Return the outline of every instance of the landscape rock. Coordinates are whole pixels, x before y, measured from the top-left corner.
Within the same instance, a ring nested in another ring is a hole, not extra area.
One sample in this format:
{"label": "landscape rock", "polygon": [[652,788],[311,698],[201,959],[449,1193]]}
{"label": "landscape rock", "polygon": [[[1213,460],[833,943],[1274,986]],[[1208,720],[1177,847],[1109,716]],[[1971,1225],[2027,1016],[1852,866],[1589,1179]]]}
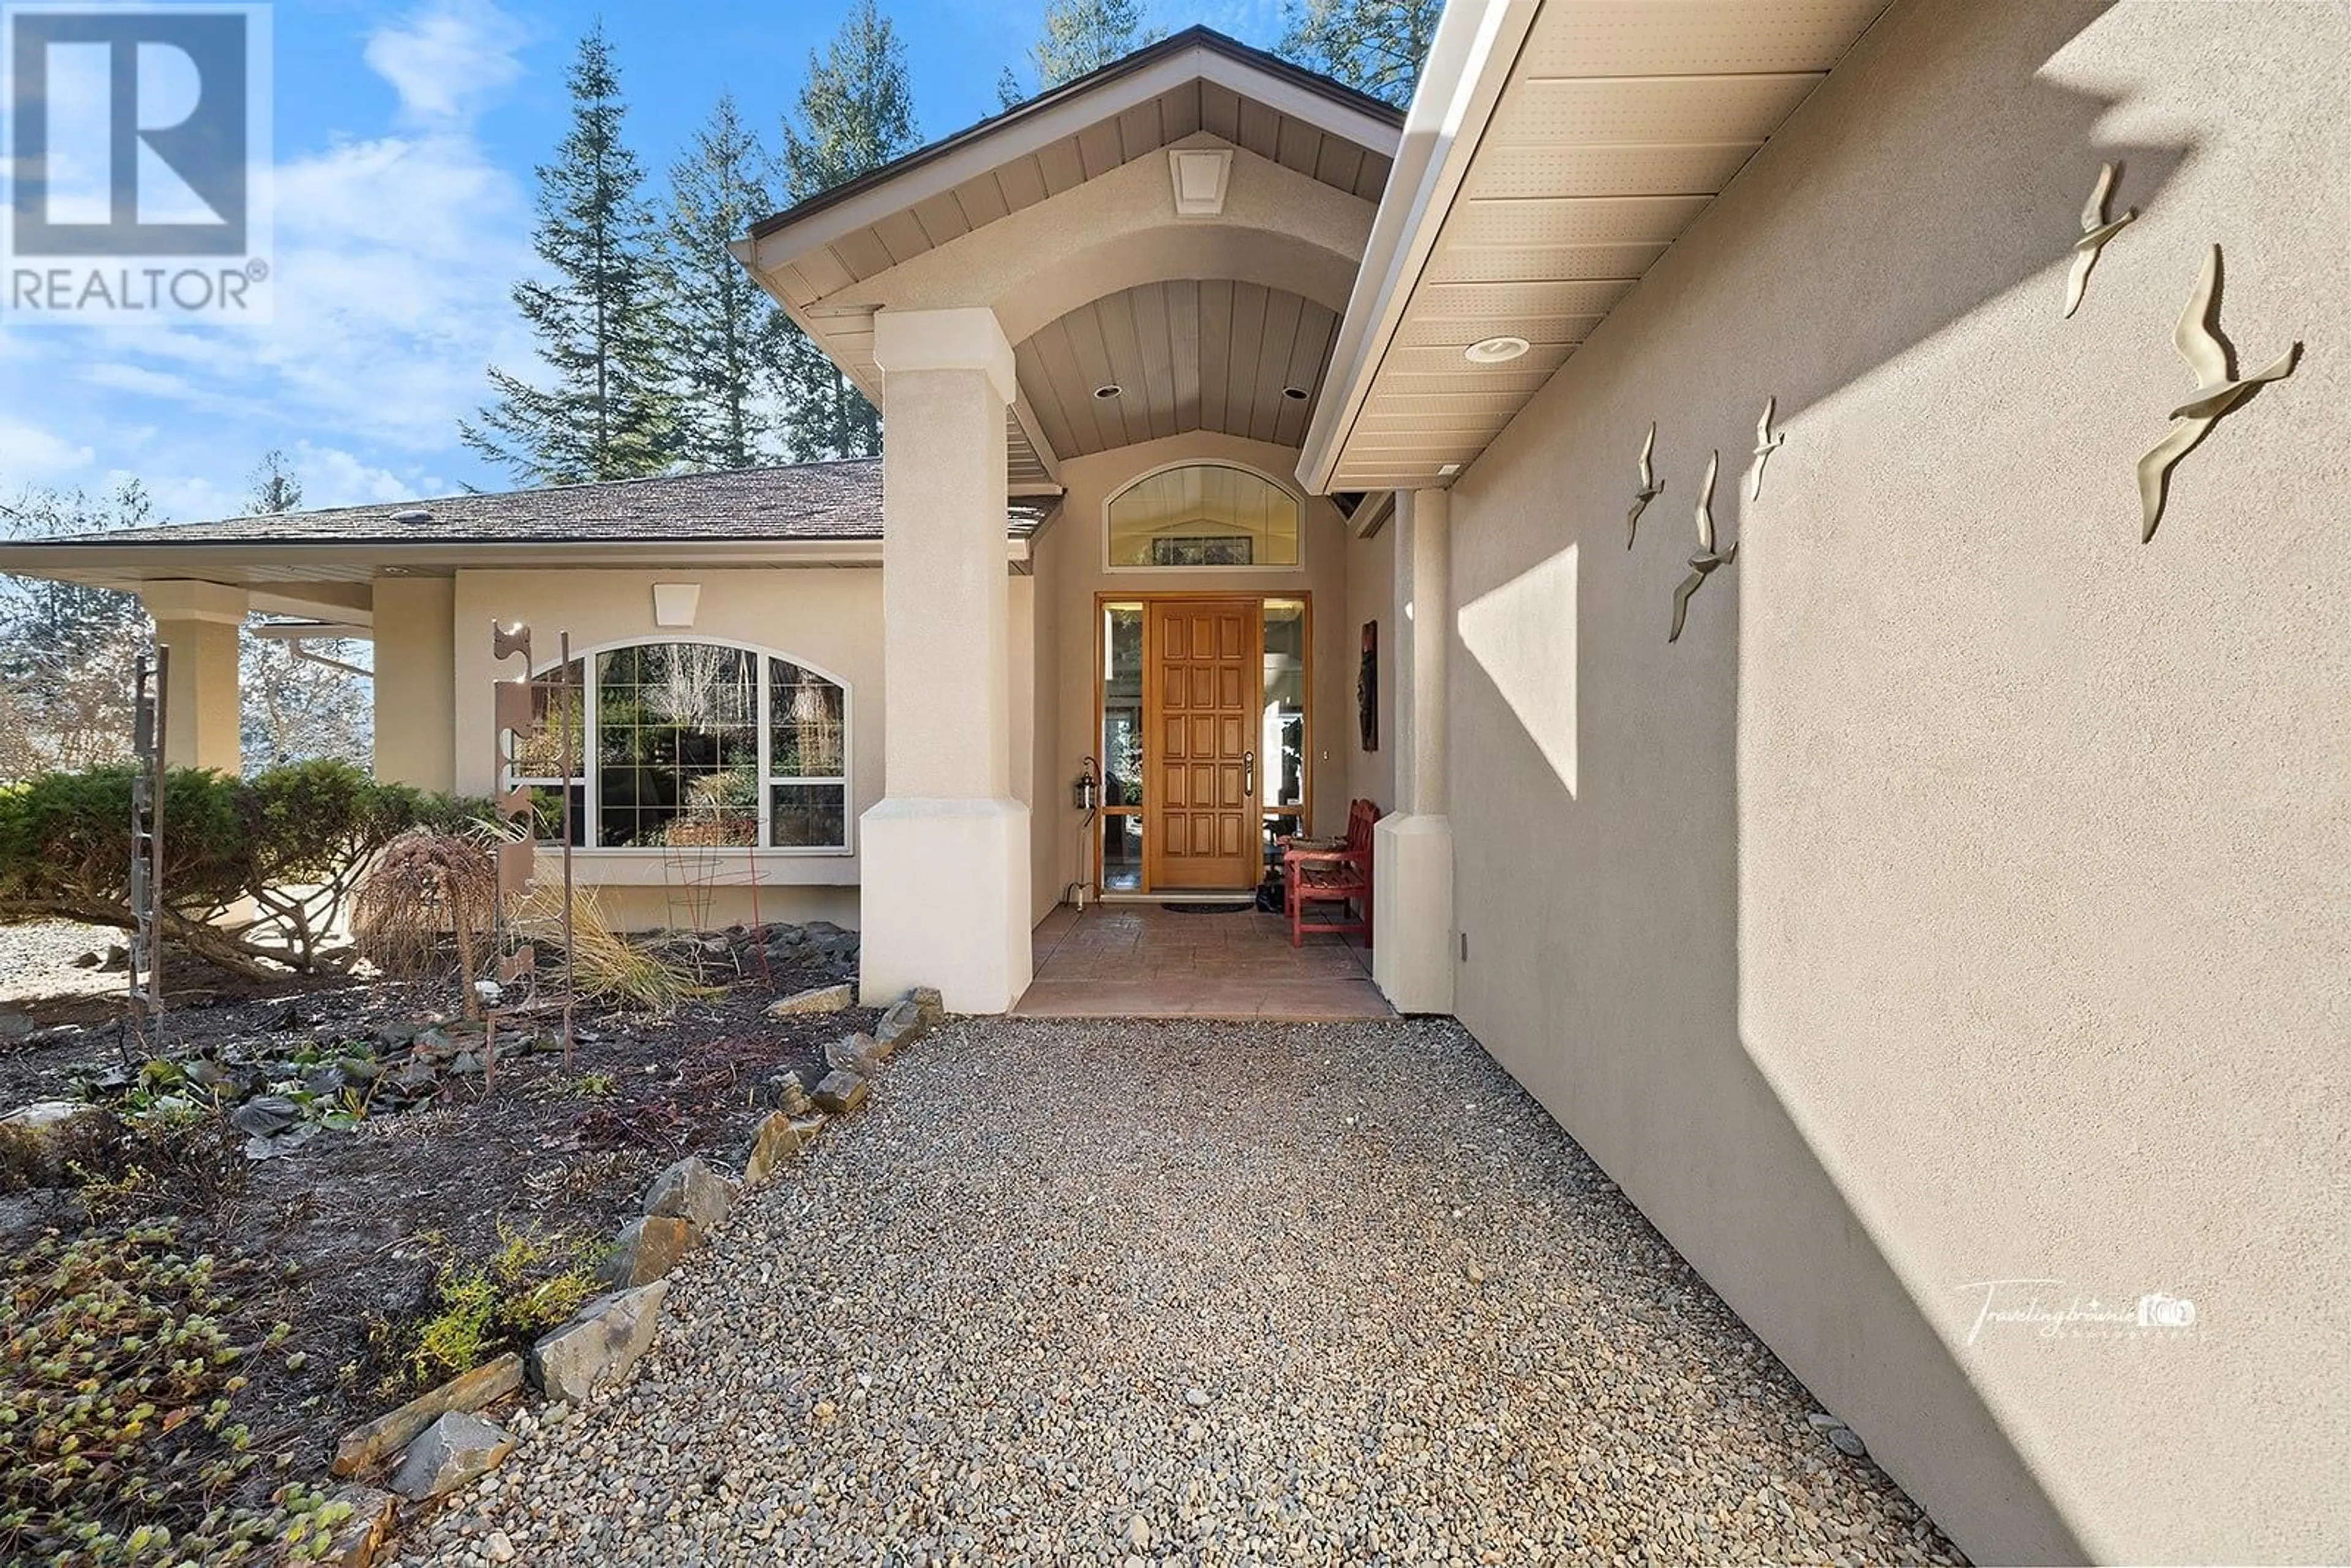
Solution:
{"label": "landscape rock", "polygon": [[865,1078],[852,1071],[837,1070],[828,1074],[817,1086],[813,1097],[819,1106],[834,1115],[846,1115],[859,1109],[868,1097],[870,1087]]}
{"label": "landscape rock", "polygon": [[537,1341],[529,1356],[534,1381],[550,1399],[577,1403],[617,1381],[651,1344],[669,1285],[664,1279],[638,1288],[606,1294],[590,1302],[576,1319]]}
{"label": "landscape rock", "polygon": [[885,1055],[928,1034],[943,1021],[946,1015],[940,994],[935,988],[919,988],[887,1009],[874,1030]]}
{"label": "landscape rock", "polygon": [[705,1239],[726,1218],[735,1199],[727,1180],[698,1156],[690,1156],[673,1165],[657,1176],[647,1194],[642,1212],[649,1217],[683,1218],[695,1228],[697,1240]]}
{"label": "landscape rock", "polygon": [[616,1241],[614,1253],[604,1267],[604,1281],[614,1289],[634,1288],[665,1277],[697,1242],[696,1229],[689,1220],[669,1217],[644,1217],[632,1222],[622,1230]]}
{"label": "landscape rock", "polygon": [[0,1155],[5,1155],[9,1172],[29,1186],[56,1186],[70,1179],[69,1166],[89,1156],[113,1130],[116,1119],[105,1110],[79,1101],[39,1101],[0,1118]]}
{"label": "landscape rock", "polygon": [[355,1486],[340,1490],[333,1500],[350,1505],[352,1513],[333,1531],[326,1555],[319,1560],[332,1568],[371,1568],[389,1544],[396,1517],[397,1500],[392,1493],[375,1487]]}
{"label": "landscape rock", "polygon": [[767,1016],[778,1018],[798,1015],[841,1011],[853,1005],[853,992],[851,985],[841,983],[802,991],[773,1002],[766,1009]]}
{"label": "landscape rock", "polygon": [[1863,1439],[1848,1427],[1840,1426],[1827,1429],[1826,1436],[1831,1444],[1846,1456],[1858,1458],[1865,1456],[1867,1450]]}
{"label": "landscape rock", "polygon": [[789,1116],[805,1115],[811,1104],[799,1073],[789,1070],[774,1075],[766,1081],[763,1086],[763,1101]]}
{"label": "landscape rock", "polygon": [[384,1458],[409,1445],[440,1416],[452,1412],[470,1412],[515,1392],[521,1386],[524,1368],[521,1356],[510,1353],[457,1377],[347,1434],[339,1444],[329,1471],[339,1477],[355,1475],[370,1469]]}
{"label": "landscape rock", "polygon": [[17,1009],[0,1009],[0,1043],[18,1043],[29,1039],[36,1030],[35,1020],[27,1014]]}
{"label": "landscape rock", "polygon": [[778,1110],[765,1118],[755,1132],[741,1179],[747,1190],[763,1185],[772,1175],[777,1166],[799,1155],[809,1141],[792,1116]]}
{"label": "landscape rock", "polygon": [[828,1067],[834,1070],[844,1070],[871,1077],[887,1053],[874,1037],[861,1032],[843,1037],[826,1045],[824,1056]]}
{"label": "landscape rock", "polygon": [[454,1411],[442,1415],[413,1442],[391,1480],[391,1490],[412,1501],[423,1501],[469,1484],[500,1464],[513,1449],[516,1441],[505,1429],[470,1412]]}

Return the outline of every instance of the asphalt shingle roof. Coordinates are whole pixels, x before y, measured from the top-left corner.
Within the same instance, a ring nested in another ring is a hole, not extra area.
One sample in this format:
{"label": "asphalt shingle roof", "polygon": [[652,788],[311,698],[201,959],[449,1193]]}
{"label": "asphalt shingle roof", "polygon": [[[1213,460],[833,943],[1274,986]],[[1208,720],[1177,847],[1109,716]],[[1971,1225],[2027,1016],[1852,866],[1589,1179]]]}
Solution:
{"label": "asphalt shingle roof", "polygon": [[[44,542],[79,545],[142,545],[184,543],[395,543],[436,544],[661,540],[872,540],[883,536],[882,460],[870,458],[716,473],[701,473],[162,526],[66,537]],[[1025,538],[1041,527],[1058,503],[1053,497],[1014,497],[1008,507],[1008,536]]]}

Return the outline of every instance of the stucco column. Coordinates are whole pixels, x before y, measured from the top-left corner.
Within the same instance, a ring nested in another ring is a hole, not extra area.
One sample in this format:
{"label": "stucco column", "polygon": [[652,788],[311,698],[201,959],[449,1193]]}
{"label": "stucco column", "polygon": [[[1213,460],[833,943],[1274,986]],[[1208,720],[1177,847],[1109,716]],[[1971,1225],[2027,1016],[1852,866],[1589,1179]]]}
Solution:
{"label": "stucco column", "polygon": [[884,311],[876,317],[875,357],[884,374],[884,798],[861,817],[862,997],[870,1004],[886,1003],[914,985],[936,986],[951,1011],[1001,1013],[1020,997],[1030,978],[1029,809],[1011,796],[1010,639],[1007,549],[1006,411],[1016,391],[1012,349],[990,309]]}
{"label": "stucco column", "polygon": [[374,719],[373,770],[378,779],[444,793],[455,789],[455,578],[385,577],[375,580],[372,591],[374,644]]}
{"label": "stucco column", "polygon": [[1374,978],[1394,1007],[1406,1013],[1450,1013],[1454,1005],[1455,941],[1453,843],[1447,807],[1449,767],[1447,683],[1454,622],[1449,559],[1449,491],[1433,489],[1400,494],[1393,529],[1400,666],[1396,705],[1399,747],[1397,782],[1399,809],[1376,824],[1374,852]]}
{"label": "stucco column", "polygon": [[241,771],[239,634],[249,606],[246,590],[206,581],[173,580],[145,583],[140,592],[156,623],[156,643],[170,649],[164,752],[167,766],[210,768],[235,778]]}

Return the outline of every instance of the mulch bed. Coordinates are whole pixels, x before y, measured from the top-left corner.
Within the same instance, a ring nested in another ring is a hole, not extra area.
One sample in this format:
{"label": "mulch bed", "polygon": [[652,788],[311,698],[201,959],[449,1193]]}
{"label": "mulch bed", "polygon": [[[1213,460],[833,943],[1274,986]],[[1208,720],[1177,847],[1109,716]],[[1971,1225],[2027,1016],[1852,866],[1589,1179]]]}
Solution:
{"label": "mulch bed", "polygon": [[[290,1323],[292,1356],[256,1358],[235,1411],[261,1453],[283,1458],[287,1474],[321,1476],[338,1436],[406,1396],[385,1396],[370,1322],[412,1321],[434,1310],[437,1268],[484,1261],[499,1247],[501,1224],[594,1240],[610,1237],[637,1207],[653,1176],[688,1153],[733,1166],[766,1110],[760,1085],[786,1069],[811,1086],[824,1074],[823,1046],[879,1016],[869,1009],[769,1019],[762,1011],[774,997],[849,977],[855,961],[814,956],[789,967],[727,964],[721,995],[685,1002],[667,1018],[582,1009],[572,1063],[554,1052],[500,1052],[492,1090],[478,1078],[451,1078],[430,1105],[364,1120],[356,1132],[320,1134],[287,1156],[248,1161],[243,1135],[223,1125],[202,1158],[140,1197],[141,1215],[174,1219],[185,1246],[230,1261],[255,1321]],[[162,1042],[167,1054],[285,1049],[308,1041],[360,1038],[453,999],[384,982],[256,986],[184,968]],[[74,1094],[73,1084],[121,1064],[119,995],[16,1001],[40,1029],[27,1042],[0,1048],[0,1109]],[[0,1196],[0,1246],[15,1251],[47,1227],[69,1234],[89,1221],[74,1194],[32,1191]]]}

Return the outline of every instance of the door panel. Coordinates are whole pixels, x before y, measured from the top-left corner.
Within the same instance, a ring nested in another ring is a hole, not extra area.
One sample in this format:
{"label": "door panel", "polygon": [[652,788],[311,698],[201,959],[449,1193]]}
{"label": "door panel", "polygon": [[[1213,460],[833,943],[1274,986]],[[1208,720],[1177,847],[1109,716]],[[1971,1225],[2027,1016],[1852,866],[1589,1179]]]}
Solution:
{"label": "door panel", "polygon": [[1162,786],[1146,836],[1147,879],[1151,888],[1238,888],[1252,885],[1259,877],[1259,830],[1251,758],[1262,684],[1261,607],[1253,601],[1153,601],[1146,606],[1146,732],[1160,738],[1160,752],[1151,770]]}

